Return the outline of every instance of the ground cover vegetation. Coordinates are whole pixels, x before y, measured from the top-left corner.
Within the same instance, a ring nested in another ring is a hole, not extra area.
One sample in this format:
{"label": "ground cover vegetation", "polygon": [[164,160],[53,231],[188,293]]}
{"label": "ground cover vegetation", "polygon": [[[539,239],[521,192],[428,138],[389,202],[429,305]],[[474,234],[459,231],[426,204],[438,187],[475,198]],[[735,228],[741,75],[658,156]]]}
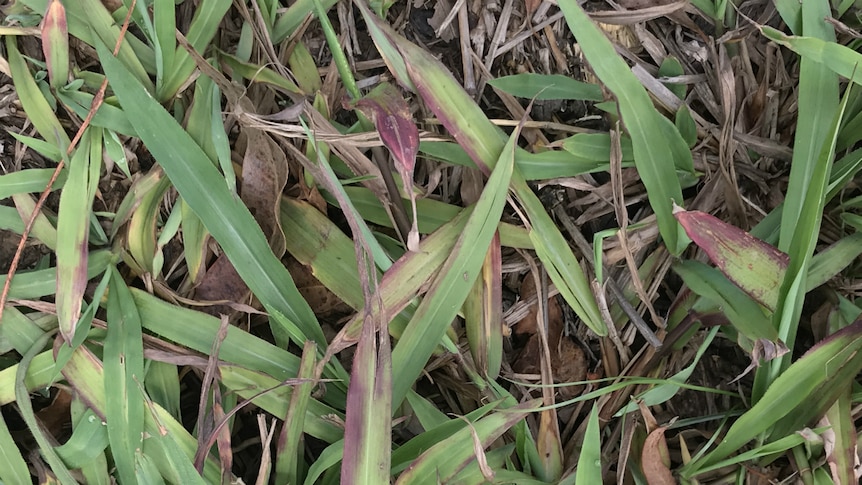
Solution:
{"label": "ground cover vegetation", "polygon": [[862,220],[862,116],[860,10],[853,0],[540,1],[358,0],[13,0],[0,9],[0,199],[0,262],[5,275],[0,312],[0,483],[39,483],[482,484],[858,483],[862,318],[858,302]]}

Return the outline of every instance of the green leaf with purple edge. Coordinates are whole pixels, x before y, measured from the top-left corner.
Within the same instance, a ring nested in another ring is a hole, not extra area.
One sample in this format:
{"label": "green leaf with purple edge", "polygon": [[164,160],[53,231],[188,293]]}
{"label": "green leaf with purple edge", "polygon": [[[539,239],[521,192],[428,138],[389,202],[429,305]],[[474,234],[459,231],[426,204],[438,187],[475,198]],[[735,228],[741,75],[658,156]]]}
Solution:
{"label": "green leaf with purple edge", "polygon": [[69,45],[68,30],[65,9],[60,0],[52,0],[44,17],[41,30],[42,46],[51,87],[58,90],[67,83],[69,71]]}
{"label": "green leaf with purple edge", "polygon": [[685,230],[687,234],[709,257],[712,262],[736,285],[761,304],[774,311],[778,302],[779,292],[790,258],[783,252],[746,232],[711,215],[698,211],[686,211],[676,206],[674,216]]}

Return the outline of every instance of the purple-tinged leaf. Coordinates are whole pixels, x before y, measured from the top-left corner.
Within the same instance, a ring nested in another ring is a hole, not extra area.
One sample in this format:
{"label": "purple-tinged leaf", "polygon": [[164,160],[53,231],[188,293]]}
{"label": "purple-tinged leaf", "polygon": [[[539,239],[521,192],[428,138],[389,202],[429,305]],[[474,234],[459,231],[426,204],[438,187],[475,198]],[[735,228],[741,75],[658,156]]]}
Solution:
{"label": "purple-tinged leaf", "polygon": [[390,150],[396,162],[396,167],[401,177],[404,188],[410,199],[413,213],[413,220],[407,243],[410,250],[414,251],[418,249],[419,238],[415,195],[413,189],[413,173],[419,146],[419,133],[410,113],[409,107],[395,86],[388,83],[381,83],[365,96],[347,107],[352,107],[360,111],[373,121],[384,145]]}
{"label": "purple-tinged leaf", "polygon": [[354,103],[352,107],[359,110],[368,117],[373,120],[383,142],[392,153],[394,158],[404,168],[412,173],[414,167],[419,145],[419,133],[410,113],[409,107],[394,85],[387,83],[381,83],[365,96]]}
{"label": "purple-tinged leaf", "polygon": [[45,58],[51,88],[58,89],[67,83],[69,71],[69,47],[68,30],[65,9],[60,0],[52,0],[44,17],[41,29],[42,47]]}
{"label": "purple-tinged leaf", "polygon": [[674,215],[689,236],[709,257],[712,262],[735,284],[761,304],[774,311],[778,302],[779,292],[790,258],[778,249],[756,238],[750,234],[711,215],[697,211],[686,211],[676,206]]}

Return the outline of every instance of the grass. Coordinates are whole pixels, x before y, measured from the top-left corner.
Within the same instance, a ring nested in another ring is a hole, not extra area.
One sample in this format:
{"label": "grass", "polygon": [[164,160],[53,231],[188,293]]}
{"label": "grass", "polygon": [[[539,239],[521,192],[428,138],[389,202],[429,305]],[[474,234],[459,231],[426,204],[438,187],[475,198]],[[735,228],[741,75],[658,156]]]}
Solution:
{"label": "grass", "polygon": [[[742,5],[700,0],[685,8],[595,16],[624,24],[620,30],[590,17],[607,6],[563,0],[547,11],[530,1],[503,15],[491,5],[453,17],[451,26],[430,20],[441,33],[458,26],[450,44],[427,32],[424,7],[409,2],[249,1],[87,1],[19,0],[3,9],[1,73],[6,151],[0,181],[0,252],[6,269],[0,314],[0,483],[418,483],[719,483],[798,479],[805,483],[855,483],[862,309],[858,303],[862,102],[859,41],[846,33],[859,22],[852,2],[776,1],[771,18]],[[550,16],[552,27],[537,29],[514,50],[500,47]],[[472,52],[473,69],[464,70],[460,57]]]}

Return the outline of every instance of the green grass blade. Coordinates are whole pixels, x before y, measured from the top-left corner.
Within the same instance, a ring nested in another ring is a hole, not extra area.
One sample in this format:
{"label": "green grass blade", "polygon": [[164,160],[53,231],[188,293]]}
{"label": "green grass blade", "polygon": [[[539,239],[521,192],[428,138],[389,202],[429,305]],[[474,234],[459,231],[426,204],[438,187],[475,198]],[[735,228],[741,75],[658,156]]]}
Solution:
{"label": "green grass blade", "polygon": [[[413,88],[421,97],[470,157],[479,169],[488,174],[497,162],[505,144],[505,134],[488,119],[480,108],[436,58],[397,34],[377,19],[362,3],[358,3],[378,49],[401,84]],[[531,239],[536,247],[536,241],[541,241],[546,246],[537,249],[540,258],[548,270],[552,280],[566,300],[590,328],[601,335],[605,335],[606,330],[588,283],[573,253],[537,197],[516,168],[511,178],[512,189],[524,207],[532,226]]]}
{"label": "green grass blade", "polygon": [[3,482],[12,484],[17,483],[25,484],[31,482],[30,474],[27,465],[22,456],[15,441],[10,433],[4,418],[0,415],[0,478]]}
{"label": "green grass blade", "polygon": [[17,95],[30,121],[36,129],[49,144],[55,145],[62,153],[70,143],[68,136],[36,83],[17,47],[17,38],[13,36],[7,36],[5,40],[10,73],[11,73]]}
{"label": "green grass blade", "polygon": [[510,428],[522,419],[540,404],[540,400],[533,400],[480,419],[469,426],[461,429],[447,439],[438,442],[419,457],[397,480],[395,484],[404,484],[421,483],[431,478],[445,483],[452,479],[462,468],[475,459],[474,441],[474,432],[482,447],[486,447]]}
{"label": "green grass blade", "polygon": [[[805,281],[812,256],[818,240],[831,168],[834,159],[837,136],[849,98],[849,86],[841,105],[832,119],[817,157],[808,163],[812,164],[802,201],[798,219],[794,220],[795,225],[788,251],[790,262],[781,290],[779,301],[773,320],[779,331],[779,337],[789,348],[793,348],[801,314],[806,287]],[[762,394],[765,387],[790,365],[792,355],[788,354],[769,362],[757,371],[753,392],[754,401]],[[782,229],[788,220],[782,217]]]}
{"label": "green grass blade", "polygon": [[100,129],[90,128],[83,137],[70,162],[68,183],[61,193],[57,228],[58,246],[56,250],[57,262],[57,288],[56,303],[61,334],[67,342],[71,342],[75,332],[75,327],[80,316],[82,302],[88,279],[87,275],[89,228],[92,203],[98,184],[102,145]]}
{"label": "green grass blade", "polygon": [[677,256],[689,242],[672,216],[672,202],[681,204],[683,200],[680,184],[674,169],[674,155],[669,147],[676,145],[687,146],[677,131],[663,129],[661,124],[669,124],[668,120],[661,120],[646,91],[624,62],[617,54],[605,35],[573,0],[565,0],[558,3],[586,58],[596,74],[616,97],[623,122],[632,140],[638,172],[647,190],[651,206],[656,214],[661,235],[670,251]]}
{"label": "green grass blade", "polygon": [[[12,195],[19,194],[26,194],[34,192],[40,192],[44,189],[54,172],[54,168],[31,168],[31,169],[14,172],[4,175],[0,175],[0,199],[4,199]],[[62,187],[66,182],[66,178],[70,173],[66,170],[62,170],[57,180],[51,188],[56,190]]]}
{"label": "green grass blade", "polygon": [[821,415],[826,409],[851,382],[862,367],[862,320],[858,320],[853,324],[832,335],[815,346],[777,378],[753,407],[737,419],[716,448],[702,458],[684,467],[683,476],[691,476],[699,470],[724,459],[730,454],[739,450],[749,441],[773,426],[779,427],[771,434],[777,438],[782,438]]}
{"label": "green grass blade", "polygon": [[113,88],[124,105],[147,112],[147,116],[131,114],[130,118],[143,141],[151,151],[184,199],[200,218],[206,227],[223,248],[242,278],[264,305],[284,315],[310,339],[323,346],[326,341],[313,313],[298,291],[291,277],[279,260],[274,256],[262,231],[246,207],[230,193],[222,177],[202,150],[176,122],[173,117],[160,106],[116,59],[111,56],[104,45],[99,45],[98,51]]}
{"label": "green grass blade", "polygon": [[[80,398],[101,417],[106,418],[105,374],[101,363],[84,345],[74,351],[63,371],[63,375],[77,393]],[[186,431],[181,423],[173,418],[163,409],[152,403],[149,413],[144,413],[144,430],[151,436],[169,436],[175,440],[176,446],[169,451],[163,450],[158,453],[162,456],[170,454],[178,457],[182,456],[189,460],[193,457],[197,444],[196,440]],[[207,483],[219,483],[221,474],[218,465],[211,457],[204,462],[203,475]],[[166,459],[158,463],[161,473],[171,478],[170,460]],[[157,452],[151,445],[159,444],[150,439],[143,440],[143,451],[148,454]],[[175,483],[200,483],[193,481],[184,481],[176,480]],[[145,399],[141,393],[137,393],[138,399]]]}
{"label": "green grass blade", "polygon": [[[277,44],[280,43],[295,31],[315,9],[314,0],[298,0],[290,5],[280,16],[273,26],[271,34],[273,43]],[[338,0],[320,0],[323,9],[327,10],[336,4]]]}
{"label": "green grass blade", "polygon": [[460,309],[478,275],[502,213],[514,167],[514,149],[520,130],[516,129],[506,146],[473,211],[450,256],[444,264],[401,338],[396,345],[392,353],[393,383],[392,402],[395,406],[400,405],[408,390],[421,373],[426,362]]}
{"label": "green grass blade", "polygon": [[116,268],[112,268],[113,274],[111,278],[107,306],[108,329],[104,344],[105,406],[105,420],[107,424],[107,433],[120,483],[136,483],[136,454],[141,451],[144,426],[144,407],[139,385],[144,379],[144,370],[141,319],[130,292]]}
{"label": "green grass blade", "polygon": [[[805,199],[799,195],[806,193],[817,166],[818,157],[824,144],[829,144],[830,128],[838,109],[839,97],[837,76],[825,65],[810,57],[802,56],[799,81],[799,110],[789,183],[783,211],[778,249],[789,253],[792,258],[805,257],[801,254],[790,254],[789,250],[794,237],[799,236],[796,232],[797,223],[804,209]],[[835,45],[835,36],[833,28],[821,20],[830,15],[830,6],[827,0],[805,1],[802,8],[803,20],[803,33]]]}
{"label": "green grass blade", "polygon": [[[14,392],[19,411],[37,444],[42,455],[61,485],[71,485],[77,483],[66,466],[57,454],[49,441],[35,415],[27,387],[25,383],[25,377],[28,373],[31,364],[37,355],[48,343],[52,337],[52,333],[45,333],[22,357],[17,366],[14,384]],[[29,483],[29,480],[24,482]]]}
{"label": "green grass blade", "polygon": [[567,76],[559,75],[547,75],[532,73],[523,73],[489,80],[488,84],[514,96],[530,99],[541,100],[556,100],[563,99],[570,100],[603,101],[604,97],[600,86],[575,80]]}
{"label": "green grass blade", "polygon": [[598,420],[598,406],[594,405],[592,410],[589,416],[586,431],[584,437],[584,441],[578,461],[575,483],[602,483],[601,446],[601,439]]}
{"label": "green grass blade", "polygon": [[[202,0],[197,7],[186,37],[190,44],[197,52],[202,53],[215,35],[218,27],[231,4],[231,0]],[[162,101],[167,101],[176,95],[178,91],[193,73],[196,67],[194,61],[184,47],[180,46],[176,50],[170,69],[164,82],[157,92],[157,98]],[[157,26],[157,28],[171,28],[167,26]]]}
{"label": "green grass blade", "polygon": [[309,341],[304,347],[299,371],[297,378],[309,380],[298,384],[294,388],[285,420],[277,444],[275,463],[276,482],[298,484],[303,466],[304,423],[309,401],[314,387],[313,377],[316,351],[313,343]]}

